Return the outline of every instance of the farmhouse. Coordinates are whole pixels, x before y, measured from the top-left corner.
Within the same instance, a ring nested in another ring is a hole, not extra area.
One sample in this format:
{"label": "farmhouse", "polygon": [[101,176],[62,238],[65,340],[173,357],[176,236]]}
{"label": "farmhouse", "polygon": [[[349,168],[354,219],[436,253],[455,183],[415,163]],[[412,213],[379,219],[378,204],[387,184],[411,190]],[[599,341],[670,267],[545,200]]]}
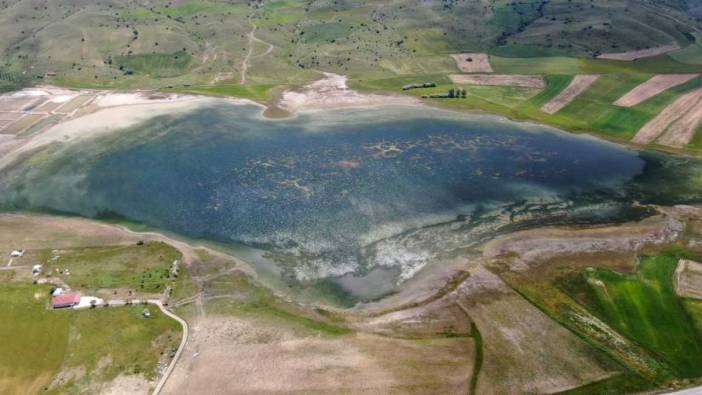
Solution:
{"label": "farmhouse", "polygon": [[79,294],[73,293],[66,293],[59,295],[52,298],[53,309],[65,308],[69,308],[76,305],[80,302],[81,298]]}

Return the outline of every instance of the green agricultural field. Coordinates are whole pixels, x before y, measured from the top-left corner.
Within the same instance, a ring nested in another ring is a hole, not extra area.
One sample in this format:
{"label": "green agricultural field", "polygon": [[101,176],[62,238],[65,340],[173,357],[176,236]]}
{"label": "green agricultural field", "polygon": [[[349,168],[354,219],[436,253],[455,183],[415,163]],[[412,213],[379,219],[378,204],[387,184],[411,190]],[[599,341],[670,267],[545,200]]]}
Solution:
{"label": "green agricultural field", "polygon": [[[3,303],[0,307],[0,334],[5,340],[0,350],[0,393],[7,394],[45,393],[75,393],[107,383],[120,375],[138,374],[154,380],[162,353],[176,347],[180,339],[180,327],[178,323],[163,315],[156,309],[150,308],[152,315],[148,320],[140,316],[144,306],[76,311],[58,311],[48,309],[50,287],[27,284],[4,283],[0,288],[0,293]],[[52,383],[59,372],[63,372],[64,381]]]}
{"label": "green agricultural field", "polygon": [[266,102],[272,99],[272,91],[274,87],[273,85],[255,85],[251,84],[247,85],[231,84],[225,85],[201,86],[186,87],[171,89],[167,89],[164,91],[175,91],[185,93],[191,93],[215,96],[234,97],[245,98],[260,102]]}
{"label": "green agricultural field", "polygon": [[[468,94],[466,99],[428,99],[438,106],[460,110],[481,111],[503,115],[511,118],[536,121],[573,131],[592,132],[607,137],[620,140],[628,140],[635,135],[637,131],[680,95],[702,86],[702,78],[696,78],[684,84],[665,91],[642,103],[630,108],[615,106],[614,102],[633,88],[651,78],[652,74],[636,73],[626,74],[605,74],[582,94],[556,114],[550,115],[541,111],[541,107],[565,88],[574,76],[567,74],[548,74],[544,76],[548,86],[542,91],[530,88],[463,85],[451,84],[445,75],[420,75],[374,80],[365,80],[353,81],[353,86],[359,89],[390,92],[398,92],[403,85],[419,82],[437,82],[437,88],[416,89],[404,92],[417,97],[430,94],[447,92],[451,87],[465,88]],[[690,146],[695,147],[696,139]]]}
{"label": "green agricultural field", "polygon": [[563,288],[576,300],[619,332],[648,350],[668,366],[677,377],[686,378],[699,377],[702,373],[702,335],[693,316],[682,299],[677,296],[673,288],[672,277],[678,262],[678,255],[660,255],[641,258],[637,273],[630,275],[621,274],[603,269],[591,269],[584,273],[577,279],[571,279]]}

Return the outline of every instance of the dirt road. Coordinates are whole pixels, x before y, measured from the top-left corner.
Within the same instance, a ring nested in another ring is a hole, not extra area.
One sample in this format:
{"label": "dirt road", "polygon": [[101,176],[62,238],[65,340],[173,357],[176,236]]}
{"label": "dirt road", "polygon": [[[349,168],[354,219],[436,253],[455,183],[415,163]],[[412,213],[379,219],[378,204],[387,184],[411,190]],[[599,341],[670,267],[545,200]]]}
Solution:
{"label": "dirt road", "polygon": [[[252,29],[248,34],[248,51],[242,63],[241,75],[240,82],[242,85],[246,83],[246,74],[248,70],[250,60],[253,58],[261,57],[265,56],[269,54],[273,51],[274,47],[273,45],[260,39],[255,36],[255,32],[257,27],[253,21],[253,13],[248,20],[252,28]],[[256,42],[267,45],[268,47],[264,53],[257,55],[253,55],[254,51],[254,46]]]}
{"label": "dirt road", "polygon": [[183,331],[183,335],[179,346],[174,357],[166,370],[162,376],[153,392],[153,395],[158,395],[162,390],[174,369],[186,345],[189,335],[189,328],[187,322],[164,307],[161,301],[156,299],[148,300],[148,303],[158,306],[162,313],[177,321],[181,324]]}

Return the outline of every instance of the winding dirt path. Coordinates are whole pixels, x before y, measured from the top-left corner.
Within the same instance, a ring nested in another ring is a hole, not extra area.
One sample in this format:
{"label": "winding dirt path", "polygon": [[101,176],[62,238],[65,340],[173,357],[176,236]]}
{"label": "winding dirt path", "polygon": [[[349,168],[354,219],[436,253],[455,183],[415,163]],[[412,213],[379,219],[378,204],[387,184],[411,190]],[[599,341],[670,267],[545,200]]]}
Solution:
{"label": "winding dirt path", "polygon": [[159,381],[152,394],[157,395],[161,392],[174,369],[186,345],[189,335],[189,327],[187,322],[164,307],[161,301],[156,299],[146,301],[150,304],[156,305],[161,311],[164,314],[175,320],[181,324],[183,331],[183,335],[178,349],[173,359]]}
{"label": "winding dirt path", "polygon": [[[252,58],[256,58],[265,56],[271,53],[274,49],[274,45],[258,38],[254,35],[257,27],[253,21],[253,14],[249,16],[248,21],[252,28],[252,30],[247,34],[248,40],[248,51],[242,63],[241,74],[240,82],[242,85],[246,83],[246,74],[249,67],[249,63]],[[264,53],[258,55],[254,55],[254,45],[256,42],[267,45],[268,47]]]}

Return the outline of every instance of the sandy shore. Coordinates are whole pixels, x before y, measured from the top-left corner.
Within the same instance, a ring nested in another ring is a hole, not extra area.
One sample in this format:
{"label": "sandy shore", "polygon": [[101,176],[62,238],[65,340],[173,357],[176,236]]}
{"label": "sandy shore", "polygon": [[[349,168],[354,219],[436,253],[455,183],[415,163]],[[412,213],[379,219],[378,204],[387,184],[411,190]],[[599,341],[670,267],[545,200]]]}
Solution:
{"label": "sandy shore", "polygon": [[[154,96],[145,92],[123,93],[84,91],[74,92],[70,94],[61,89],[49,88],[43,88],[43,92],[52,96],[48,101],[57,100],[66,101],[80,95],[91,95],[95,98],[90,102],[75,110],[61,122],[41,132],[28,137],[17,136],[5,142],[11,149],[3,150],[0,160],[0,169],[5,168],[23,154],[37,148],[57,142],[68,143],[95,137],[130,127],[158,116],[187,113],[209,105],[218,103],[247,104],[254,104],[248,100],[222,99],[190,95],[162,95]],[[26,93],[22,91],[16,94]]]}
{"label": "sandy shore", "polygon": [[[206,96],[156,93],[147,91],[119,92],[88,90],[70,90],[48,86],[40,86],[0,96],[0,100],[13,101],[40,98],[46,104],[41,107],[46,107],[53,103],[52,110],[43,115],[60,114],[64,117],[60,122],[33,135],[26,137],[7,135],[0,142],[0,169],[7,167],[23,154],[52,143],[70,143],[107,134],[133,126],[159,116],[176,114],[181,115],[211,105],[226,103],[234,105],[253,105],[261,107],[264,116],[272,114],[277,110],[287,115],[301,112],[327,109],[392,105],[422,105],[417,98],[399,95],[365,94],[349,89],[346,76],[324,73],[324,77],[298,90],[285,90],[279,96],[277,102],[268,108],[250,100],[234,98],[218,98]],[[79,104],[68,113],[52,111],[65,107],[77,98],[90,98]]]}

